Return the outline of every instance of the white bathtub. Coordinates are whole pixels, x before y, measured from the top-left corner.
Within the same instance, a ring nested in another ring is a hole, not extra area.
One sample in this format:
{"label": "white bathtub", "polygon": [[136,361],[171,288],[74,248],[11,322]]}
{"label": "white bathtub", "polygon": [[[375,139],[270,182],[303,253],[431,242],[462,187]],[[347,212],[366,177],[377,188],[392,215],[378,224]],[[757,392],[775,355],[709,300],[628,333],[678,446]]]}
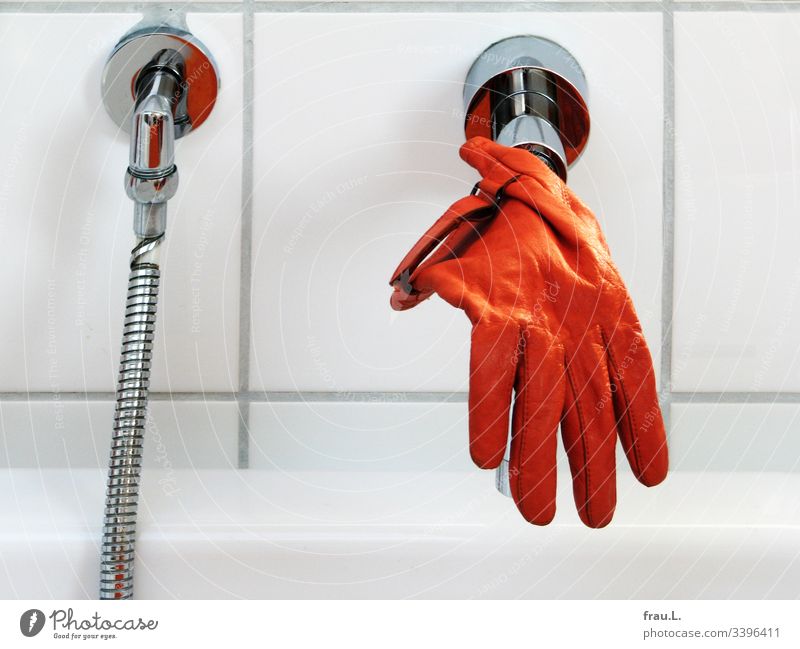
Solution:
{"label": "white bathtub", "polygon": [[[490,472],[448,473],[281,473],[261,471],[182,471],[169,473],[147,470],[140,509],[136,595],[140,598],[795,598],[800,597],[800,474],[675,473],[659,488],[645,489],[621,471],[617,514],[610,528],[589,530],[579,523],[566,482],[562,481],[556,523],[542,529],[524,523],[509,500],[495,492]],[[0,471],[0,598],[94,598],[98,577],[98,551],[105,473],[97,470],[14,470]]]}

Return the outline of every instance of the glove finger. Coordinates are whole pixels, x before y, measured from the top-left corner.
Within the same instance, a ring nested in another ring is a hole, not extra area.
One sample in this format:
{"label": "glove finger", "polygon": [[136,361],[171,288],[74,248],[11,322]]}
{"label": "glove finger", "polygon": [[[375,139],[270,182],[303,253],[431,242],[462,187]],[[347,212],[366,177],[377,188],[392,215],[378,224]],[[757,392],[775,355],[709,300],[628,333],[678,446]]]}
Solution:
{"label": "glove finger", "polygon": [[615,328],[611,337],[604,332],[612,390],[613,408],[617,419],[620,438],[631,468],[639,481],[648,486],[657,485],[665,479],[668,468],[668,456],[666,434],[658,399],[654,371],[650,353],[638,324],[633,326],[623,323]]}
{"label": "glove finger", "polygon": [[552,521],[556,510],[556,461],[558,426],[563,408],[565,382],[563,349],[552,340],[530,336],[525,339],[524,352],[521,356],[516,378],[510,464],[509,471],[511,491],[518,508],[526,520],[537,525],[546,525]]}
{"label": "glove finger", "polygon": [[508,434],[509,414],[515,375],[517,368],[521,335],[518,326],[511,322],[493,324],[479,323],[473,326],[472,333],[470,366],[469,419],[470,453],[473,461],[479,468],[496,468],[502,460],[505,452]]}
{"label": "glove finger", "polygon": [[616,503],[615,449],[617,435],[614,409],[606,402],[611,391],[604,347],[599,337],[591,337],[588,331],[576,353],[567,360],[565,405],[562,417],[562,435],[573,478],[573,494],[580,518],[587,526],[595,528],[603,527],[611,521]]}

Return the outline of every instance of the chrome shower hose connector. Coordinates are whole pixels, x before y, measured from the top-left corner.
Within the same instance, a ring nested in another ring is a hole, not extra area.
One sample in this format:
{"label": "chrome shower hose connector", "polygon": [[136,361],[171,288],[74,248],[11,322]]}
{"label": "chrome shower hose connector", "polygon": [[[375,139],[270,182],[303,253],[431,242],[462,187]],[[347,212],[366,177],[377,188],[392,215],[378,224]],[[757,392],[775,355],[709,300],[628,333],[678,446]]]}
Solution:
{"label": "chrome shower hose connector", "polygon": [[178,174],[175,162],[175,140],[197,128],[208,116],[216,100],[218,77],[215,64],[205,49],[188,31],[173,25],[139,25],[123,38],[111,54],[103,74],[103,97],[108,112],[121,128],[130,133],[129,165],[125,174],[125,192],[134,202],[133,228],[136,239],[131,255],[121,354],[104,515],[100,580],[100,599],[126,599],[133,596],[136,525],[140,479],[160,278],[158,250],[164,238],[167,224],[167,203],[178,191]]}
{"label": "chrome shower hose connector", "polygon": [[177,192],[178,174],[174,159],[176,122],[184,125],[187,121],[182,81],[185,68],[182,56],[176,50],[163,49],[140,71],[135,84],[135,106],[132,118],[129,164],[125,177],[125,191],[135,204],[134,219],[134,233],[140,237],[153,237],[162,235],[166,229],[166,203]]}

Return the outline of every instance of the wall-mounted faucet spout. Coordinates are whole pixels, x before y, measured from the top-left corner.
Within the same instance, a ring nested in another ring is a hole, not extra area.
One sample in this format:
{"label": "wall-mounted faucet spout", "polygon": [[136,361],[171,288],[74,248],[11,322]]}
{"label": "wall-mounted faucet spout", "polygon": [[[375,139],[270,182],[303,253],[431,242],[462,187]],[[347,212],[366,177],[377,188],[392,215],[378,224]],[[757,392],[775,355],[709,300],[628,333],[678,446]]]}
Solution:
{"label": "wall-mounted faucet spout", "polygon": [[587,104],[587,83],[581,67],[571,54],[555,42],[537,36],[516,36],[494,43],[478,57],[468,72],[464,86],[465,128],[467,137],[484,136],[504,145],[528,149],[543,161],[565,181],[569,166],[575,162],[585,146],[588,138],[590,122]]}
{"label": "wall-mounted faucet spout", "polygon": [[134,232],[136,239],[131,255],[115,413],[106,497],[100,580],[100,599],[125,599],[133,596],[134,551],[140,475],[160,279],[158,252],[167,226],[167,202],[177,191],[178,175],[175,159],[175,140],[198,126],[207,116],[213,106],[218,85],[218,76],[211,56],[189,33],[172,27],[159,26],[134,30],[117,45],[108,62],[103,77],[103,93],[107,109],[120,126],[130,131],[129,165],[125,175],[125,191],[134,202]]}
{"label": "wall-mounted faucet spout", "polygon": [[188,117],[180,112],[180,108],[184,107],[182,83],[185,73],[185,67],[181,55],[174,50],[161,50],[140,72],[135,85],[136,100],[132,121],[129,165],[125,180],[126,193],[134,202],[134,233],[141,238],[162,235],[166,228],[166,202],[176,194],[178,182],[178,174],[174,159],[176,123],[181,127],[188,123]]}

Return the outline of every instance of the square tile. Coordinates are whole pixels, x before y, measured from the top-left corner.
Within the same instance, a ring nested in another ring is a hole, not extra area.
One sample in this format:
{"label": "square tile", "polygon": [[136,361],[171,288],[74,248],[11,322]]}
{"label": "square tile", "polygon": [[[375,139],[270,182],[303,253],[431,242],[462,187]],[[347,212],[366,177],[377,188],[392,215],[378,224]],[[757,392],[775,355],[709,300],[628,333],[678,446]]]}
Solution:
{"label": "square tile", "polygon": [[691,403],[687,404],[675,404],[671,407],[670,456],[671,466],[680,471],[723,471],[732,474],[739,472],[800,472],[800,439],[796,433],[800,424],[800,405],[780,403],[767,404]]}
{"label": "square tile", "polygon": [[797,332],[800,327],[800,270],[795,243],[800,239],[798,161],[800,146],[800,62],[796,55],[800,16],[793,13],[677,13],[675,18],[676,52],[676,152],[675,303],[673,357],[673,388],[682,391],[795,391],[800,389],[800,364]]}
{"label": "square tile", "polygon": [[[5,93],[0,106],[7,127],[7,142],[0,151],[0,233],[8,245],[0,263],[0,338],[15,342],[0,347],[0,391],[109,391],[114,388],[121,336],[129,253],[132,243],[132,202],[124,195],[123,182],[129,143],[104,112],[100,96],[101,71],[115,41],[138,20],[133,14],[0,14],[0,38],[6,58],[0,76]],[[217,57],[223,85],[215,110],[201,130],[177,144],[177,161],[181,178],[177,196],[170,203],[167,235],[163,250],[163,278],[156,338],[152,388],[171,391],[230,390],[238,383],[238,312],[241,188],[242,31],[240,15],[193,14],[188,24]]]}
{"label": "square tile", "polygon": [[650,344],[657,354],[660,345],[662,128],[663,124],[661,15],[657,13],[480,13],[476,14],[258,14],[255,23],[255,149],[251,387],[258,390],[373,390],[466,391],[470,325],[464,314],[435,297],[409,313],[396,314],[389,307],[388,276],[408,249],[448,205],[471,190],[476,176],[457,156],[462,141],[462,86],[467,69],[484,48],[500,38],[530,31],[565,45],[586,68],[594,129],[586,153],[571,175],[571,183],[599,215],[618,263],[634,297]]}

